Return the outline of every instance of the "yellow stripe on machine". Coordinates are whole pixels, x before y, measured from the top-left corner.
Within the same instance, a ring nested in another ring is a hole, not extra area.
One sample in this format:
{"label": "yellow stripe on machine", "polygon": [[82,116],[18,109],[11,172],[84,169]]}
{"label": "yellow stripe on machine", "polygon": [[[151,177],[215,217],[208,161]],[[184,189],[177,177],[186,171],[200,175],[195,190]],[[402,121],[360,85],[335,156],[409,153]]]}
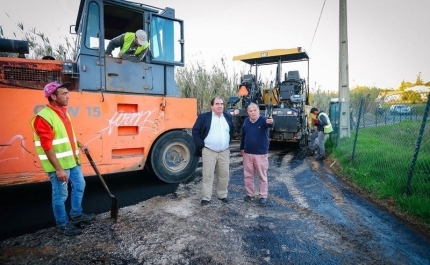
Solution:
{"label": "yellow stripe on machine", "polygon": [[276,49],[259,51],[241,55],[234,56],[232,61],[241,61],[252,65],[257,64],[270,64],[277,63],[280,59],[282,62],[295,61],[308,60],[309,58],[306,52],[300,47],[285,49]]}

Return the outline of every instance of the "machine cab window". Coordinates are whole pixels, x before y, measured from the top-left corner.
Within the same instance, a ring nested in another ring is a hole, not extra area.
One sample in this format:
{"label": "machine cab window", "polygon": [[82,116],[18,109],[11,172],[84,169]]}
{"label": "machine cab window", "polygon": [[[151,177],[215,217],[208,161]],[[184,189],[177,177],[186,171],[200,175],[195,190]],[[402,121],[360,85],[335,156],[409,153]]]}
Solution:
{"label": "machine cab window", "polygon": [[[175,18],[175,11],[169,8],[159,9],[141,4],[125,1],[114,2],[99,0],[87,1],[87,6],[80,6],[83,10],[76,32],[80,40],[77,47],[79,51],[76,60],[80,66],[80,88],[87,90],[95,90],[150,94],[169,94],[170,92],[166,85],[152,82],[155,78],[159,79],[158,72],[165,76],[174,74],[174,66],[184,66],[184,38],[183,21]],[[113,39],[127,32],[134,33],[139,30],[144,30],[150,46],[137,56],[133,54],[118,59],[121,47],[117,47],[111,53],[113,57],[105,56],[106,48]],[[85,75],[91,76],[91,78],[81,78]]]}

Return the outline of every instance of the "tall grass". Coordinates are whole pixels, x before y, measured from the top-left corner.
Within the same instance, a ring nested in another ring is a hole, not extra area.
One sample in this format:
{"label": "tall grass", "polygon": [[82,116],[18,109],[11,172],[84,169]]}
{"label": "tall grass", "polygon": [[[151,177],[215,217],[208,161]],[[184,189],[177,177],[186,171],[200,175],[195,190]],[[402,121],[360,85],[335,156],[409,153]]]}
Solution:
{"label": "tall grass", "polygon": [[328,113],[331,99],[334,98],[338,97],[336,92],[332,91],[324,91],[319,88],[315,91],[311,91],[310,100],[309,104],[313,107],[315,107]]}
{"label": "tall grass", "polygon": [[[6,35],[3,30],[2,26],[0,26],[0,38],[5,38],[23,40],[28,42],[30,54],[26,58],[35,59],[39,59],[45,56],[51,56],[58,60],[64,60],[64,57],[69,58],[75,58],[77,53],[76,47],[74,45],[75,40],[74,36],[68,37],[61,37],[52,44],[51,39],[48,35],[41,32],[34,28],[27,29],[21,22],[16,23],[17,31],[13,31],[11,35]],[[2,52],[0,56],[5,57],[15,57],[18,55],[13,53],[6,53]]]}
{"label": "tall grass", "polygon": [[207,66],[202,62],[193,62],[189,63],[183,68],[176,68],[176,81],[182,97],[197,98],[198,104],[197,108],[199,113],[210,110],[210,101],[215,96],[219,96],[224,99],[224,105],[227,106],[226,102],[229,97],[237,95],[237,89],[239,74],[234,71],[230,73],[225,61],[225,59],[221,59],[220,63],[217,63],[208,70]]}
{"label": "tall grass", "polygon": [[[341,165],[342,172],[348,179],[377,197],[382,200],[389,200],[394,202],[400,211],[419,218],[425,223],[430,224],[430,141],[422,141],[416,163],[414,174],[410,175],[411,166],[415,148],[415,144],[418,133],[417,129],[420,125],[421,121],[403,121],[398,123],[375,127],[360,129],[356,143],[355,150],[354,159],[352,159],[352,149],[354,138],[343,138],[339,139],[338,145],[333,151],[334,157],[338,159]],[[408,177],[412,177],[410,189],[412,191],[410,196],[405,195],[405,189],[408,181]],[[428,127],[423,135],[430,135],[430,128]],[[383,127],[383,133],[381,133],[381,127]]]}

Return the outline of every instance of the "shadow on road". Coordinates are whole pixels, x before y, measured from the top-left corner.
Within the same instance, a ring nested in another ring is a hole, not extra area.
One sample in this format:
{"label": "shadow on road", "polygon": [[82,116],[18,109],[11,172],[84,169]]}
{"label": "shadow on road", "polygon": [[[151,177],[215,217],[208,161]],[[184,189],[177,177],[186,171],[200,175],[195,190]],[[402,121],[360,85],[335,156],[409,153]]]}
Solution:
{"label": "shadow on road", "polygon": [[[40,183],[5,187],[0,187],[0,240],[2,240],[28,233],[32,233],[38,230],[50,227],[55,225],[51,204],[51,185],[49,181]],[[117,199],[120,207],[130,206],[151,198],[155,196],[161,196],[174,192],[178,185],[176,184],[167,184],[161,181],[145,169],[141,171],[117,174],[112,174],[102,175],[111,192]],[[83,201],[83,208],[85,212],[98,214],[110,211],[111,203],[111,199],[100,182],[98,177],[95,176],[91,177],[86,177],[86,189]],[[69,210],[69,200],[66,204]]]}

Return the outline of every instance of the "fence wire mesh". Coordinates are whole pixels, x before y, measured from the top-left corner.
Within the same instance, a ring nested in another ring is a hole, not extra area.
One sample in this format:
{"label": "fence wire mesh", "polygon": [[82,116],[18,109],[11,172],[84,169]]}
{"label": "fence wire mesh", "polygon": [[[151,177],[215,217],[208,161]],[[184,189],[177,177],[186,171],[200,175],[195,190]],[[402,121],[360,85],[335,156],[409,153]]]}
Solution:
{"label": "fence wire mesh", "polygon": [[[389,103],[362,98],[356,102],[339,102],[330,105],[330,118],[334,126],[334,132],[330,135],[331,141],[334,145],[334,155],[345,165],[344,170],[361,186],[376,194],[381,198],[393,200],[403,210],[419,217],[427,223],[430,223],[430,123],[429,115],[430,101],[418,104],[398,103]],[[349,109],[349,118],[341,120],[341,115],[348,115],[344,112],[340,113],[342,109]],[[347,104],[346,108],[342,108],[342,104]]]}

